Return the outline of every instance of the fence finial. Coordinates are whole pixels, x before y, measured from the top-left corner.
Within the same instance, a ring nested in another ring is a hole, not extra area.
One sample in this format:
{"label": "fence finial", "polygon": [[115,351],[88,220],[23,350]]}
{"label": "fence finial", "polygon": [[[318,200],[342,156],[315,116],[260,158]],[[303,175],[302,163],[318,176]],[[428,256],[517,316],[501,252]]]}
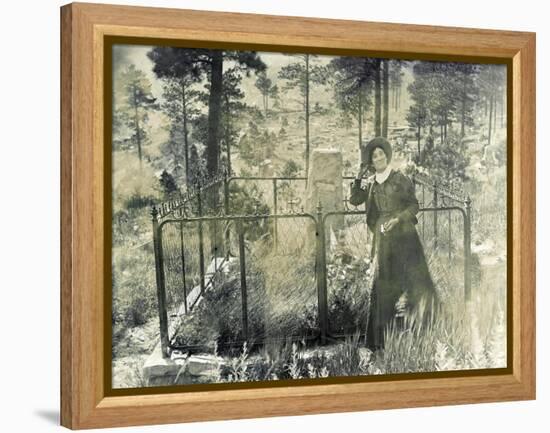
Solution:
{"label": "fence finial", "polygon": [[157,219],[159,213],[156,205],[152,205],[150,213],[152,218],[155,220]]}

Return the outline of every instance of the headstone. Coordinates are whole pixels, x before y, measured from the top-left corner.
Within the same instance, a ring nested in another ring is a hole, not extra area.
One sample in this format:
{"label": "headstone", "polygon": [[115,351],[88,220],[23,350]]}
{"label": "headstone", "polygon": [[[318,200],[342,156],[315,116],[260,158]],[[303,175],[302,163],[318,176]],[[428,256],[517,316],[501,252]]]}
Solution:
{"label": "headstone", "polygon": [[[342,179],[343,165],[342,154],[340,150],[334,149],[314,149],[310,156],[310,165],[308,177],[308,182],[306,194],[306,204],[307,212],[315,215],[319,203],[321,204],[323,215],[328,212],[343,211],[343,183]],[[329,217],[326,221],[326,226],[335,231],[336,230],[343,227],[343,215]]]}

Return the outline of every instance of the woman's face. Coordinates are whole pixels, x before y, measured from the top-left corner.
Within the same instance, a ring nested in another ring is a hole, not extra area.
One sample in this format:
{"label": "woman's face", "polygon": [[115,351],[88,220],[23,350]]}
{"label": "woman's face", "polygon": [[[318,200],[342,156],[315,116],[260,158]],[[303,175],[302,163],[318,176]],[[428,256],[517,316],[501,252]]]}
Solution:
{"label": "woman's face", "polygon": [[385,170],[388,164],[387,157],[385,153],[381,148],[377,147],[378,148],[375,148],[372,154],[372,163],[374,167],[376,172],[381,172]]}

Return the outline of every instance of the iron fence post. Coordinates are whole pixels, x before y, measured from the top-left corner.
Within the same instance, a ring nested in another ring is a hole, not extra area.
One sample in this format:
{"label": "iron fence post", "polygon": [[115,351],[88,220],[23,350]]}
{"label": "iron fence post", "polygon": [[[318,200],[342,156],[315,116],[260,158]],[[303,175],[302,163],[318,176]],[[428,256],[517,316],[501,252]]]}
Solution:
{"label": "iron fence post", "polygon": [[326,262],[325,229],[321,203],[319,202],[317,209],[317,223],[316,262],[316,269],[318,296],[318,309],[320,332],[321,344],[326,344],[328,327],[328,311],[327,288]]}
{"label": "iron fence post", "polygon": [[237,220],[237,224],[239,251],[240,274],[241,286],[241,313],[243,337],[246,342],[248,339],[248,320],[247,297],[246,269],[244,230],[241,220]]}
{"label": "iron fence post", "polygon": [[465,294],[465,299],[470,301],[471,293],[471,227],[471,200],[469,195],[464,202],[466,210],[466,215],[464,227],[464,241],[465,271],[465,288],[464,286]]}
{"label": "iron fence post", "polygon": [[167,357],[170,355],[169,350],[168,321],[166,306],[165,278],[164,271],[164,267],[162,249],[162,234],[159,228],[159,224],[158,217],[159,213],[157,207],[153,206],[151,210],[151,214],[153,227],[153,238],[157,288],[158,310],[159,317],[161,349],[163,357]]}

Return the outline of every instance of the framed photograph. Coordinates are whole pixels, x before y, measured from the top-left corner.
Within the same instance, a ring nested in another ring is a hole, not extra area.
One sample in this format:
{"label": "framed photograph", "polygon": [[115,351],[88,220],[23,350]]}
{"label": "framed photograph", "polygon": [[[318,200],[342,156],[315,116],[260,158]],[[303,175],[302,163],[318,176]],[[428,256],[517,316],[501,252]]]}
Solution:
{"label": "framed photograph", "polygon": [[535,399],[535,33],[531,33],[77,3],[61,7],[61,424],[74,429]]}

